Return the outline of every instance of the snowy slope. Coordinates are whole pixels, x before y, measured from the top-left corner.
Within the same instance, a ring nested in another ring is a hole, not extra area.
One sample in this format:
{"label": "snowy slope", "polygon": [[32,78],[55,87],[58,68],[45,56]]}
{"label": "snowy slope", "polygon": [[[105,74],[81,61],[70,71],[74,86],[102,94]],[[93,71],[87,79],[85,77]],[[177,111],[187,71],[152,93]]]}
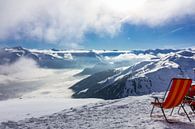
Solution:
{"label": "snowy slope", "polygon": [[[195,51],[191,50],[183,50],[175,53],[167,54],[166,56],[159,59],[144,61],[136,64],[128,68],[127,69],[108,77],[103,80],[99,80],[95,82],[92,82],[96,84],[92,86],[90,85],[85,85],[84,81],[89,83],[91,78],[98,78],[103,75],[104,75],[104,71],[103,73],[99,75],[100,74],[93,75],[76,84],[72,88],[76,93],[72,96],[80,98],[81,97],[86,98],[90,97],[95,98],[112,99],[125,97],[131,95],[141,95],[148,94],[154,92],[158,92],[165,91],[171,79],[171,78],[175,77],[188,78],[194,78],[194,73],[193,68],[195,68]],[[79,92],[85,89],[89,89],[88,90],[84,92]],[[78,90],[79,88],[80,86],[80,91]]]}
{"label": "snowy slope", "polygon": [[[37,118],[33,118],[22,120],[17,122],[11,121],[1,123],[0,128],[3,129],[48,129],[52,128],[59,129],[88,129],[86,128],[95,129],[111,129],[115,128],[124,129],[165,129],[169,128],[174,129],[194,129],[195,125],[195,117],[187,107],[188,112],[190,112],[190,116],[193,122],[189,122],[186,116],[182,112],[179,116],[176,108],[173,116],[168,116],[169,119],[176,123],[170,124],[165,121],[160,109],[156,108],[154,112],[154,116],[152,118],[149,116],[152,106],[151,108],[150,102],[153,100],[147,95],[144,96],[130,97],[114,100],[108,100],[93,104],[89,104],[85,106],[74,108],[67,109],[57,113],[48,116],[44,116]],[[167,110],[167,114],[171,112]]]}
{"label": "snowy slope", "polygon": [[50,98],[42,97],[37,97],[35,98],[30,98],[16,99],[12,99],[1,101],[0,102],[0,122],[13,121],[17,121],[22,120],[28,118],[36,117],[40,117],[45,115],[49,115],[60,111],[65,109],[69,109],[74,107],[78,107],[92,103],[94,103],[102,100],[98,99],[78,99],[64,98],[60,98],[48,97]]}

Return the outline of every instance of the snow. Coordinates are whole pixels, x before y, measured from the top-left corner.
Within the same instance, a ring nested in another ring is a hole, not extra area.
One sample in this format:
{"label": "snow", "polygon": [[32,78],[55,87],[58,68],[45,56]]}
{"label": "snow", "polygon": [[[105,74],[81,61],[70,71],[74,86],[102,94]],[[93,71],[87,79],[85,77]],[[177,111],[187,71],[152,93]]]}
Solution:
{"label": "snow", "polygon": [[[77,82],[85,78],[85,76],[81,77],[73,77],[77,74],[83,70],[79,69],[62,69],[58,70],[37,68],[32,62],[33,66],[28,64],[26,67],[23,63],[24,69],[18,69],[17,65],[9,66],[8,68],[4,66],[4,71],[0,71],[7,74],[1,74],[0,77],[5,77],[0,79],[0,86],[0,98],[4,101],[0,101],[0,122],[7,121],[11,121],[9,120],[16,121],[21,120],[27,118],[38,117],[51,114],[62,110],[80,106],[96,102],[101,100],[99,99],[75,99],[71,98],[73,91],[69,88]],[[29,89],[27,93],[22,91],[27,89]],[[18,71],[13,74],[9,75],[9,73],[13,73],[13,71]],[[29,76],[29,74],[33,74],[28,77],[24,75]],[[29,70],[34,71],[29,73]],[[26,62],[26,60],[25,60],[21,62]],[[25,74],[28,72],[28,75]],[[31,62],[27,60],[29,63]],[[7,88],[7,90],[3,89]],[[16,94],[16,96],[12,95]],[[18,92],[19,96],[17,94]]]}
{"label": "snow", "polygon": [[[54,114],[37,118],[32,118],[18,121],[18,122],[9,121],[7,122],[3,122],[0,126],[1,129],[19,128],[24,129],[30,128],[35,129],[49,129],[47,128],[70,129],[72,128],[77,129],[83,128],[98,129],[114,129],[112,128],[126,129],[130,128],[137,129],[165,129],[169,128],[174,129],[194,129],[195,125],[195,115],[190,111],[188,107],[186,107],[193,122],[189,122],[189,121],[182,111],[181,114],[177,114],[177,107],[172,117],[168,115],[168,118],[172,121],[175,123],[170,124],[166,122],[159,108],[155,108],[154,112],[153,117],[150,117],[150,112],[152,107],[150,103],[153,99],[148,95],[143,96],[129,97],[121,99],[101,101],[93,104],[89,104],[84,106],[67,109]],[[166,110],[167,115],[171,110]]]}
{"label": "snow", "polygon": [[109,53],[114,53],[112,52],[117,53],[127,53],[130,51],[120,51],[106,50],[57,50],[59,51],[48,50],[42,49],[44,50],[32,49],[28,49],[32,52],[47,53],[86,53],[93,52],[98,54]]}
{"label": "snow", "polygon": [[4,101],[0,101],[0,121],[15,120],[19,120],[32,117],[39,117],[45,115],[51,114],[59,111],[65,109],[90,103],[100,101],[97,99],[73,99],[71,98],[73,91],[69,88],[77,82],[85,78],[85,76],[81,77],[73,77],[77,74],[83,70],[81,69],[62,69],[58,70],[52,69],[45,69],[39,68],[29,59],[20,59],[22,60],[14,64],[7,66],[1,66],[2,70],[0,72],[0,99]]}
{"label": "snow", "polygon": [[23,99],[12,99],[0,102],[0,122],[11,120],[12,121],[16,121],[21,120],[27,118],[36,117],[40,117],[46,115],[52,114],[56,112],[58,112],[62,110],[80,106],[96,102],[101,100],[99,99],[81,99],[55,98],[47,98],[49,99],[43,98],[25,98]]}
{"label": "snow", "polygon": [[88,88],[87,88],[83,90],[78,93],[78,94],[87,92],[88,90]]}
{"label": "snow", "polygon": [[73,60],[73,58],[71,54],[69,53],[65,54],[64,53],[64,58],[67,59]]}
{"label": "snow", "polygon": [[[0,129],[19,128],[45,129],[54,128],[61,128],[65,129],[76,128],[89,128],[91,129],[96,128],[105,129],[120,128],[124,129],[128,128],[149,129],[165,129],[169,128],[176,129],[193,129],[195,126],[195,116],[187,106],[187,109],[193,122],[189,122],[186,116],[182,113],[178,116],[176,108],[173,116],[167,116],[176,123],[170,124],[166,123],[159,108],[155,109],[154,117],[151,118],[149,115],[152,108],[150,102],[153,101],[151,95],[135,96],[131,96],[126,98],[111,100],[89,99],[71,99],[73,92],[70,87],[86,77],[87,76],[77,77],[73,76],[81,72],[81,69],[60,69],[56,70],[39,68],[33,61],[25,60],[20,60],[19,62],[5,66],[0,66],[1,69],[0,74],[0,99],[9,99],[7,100],[0,101],[0,125]],[[118,73],[103,80],[97,83],[103,85],[102,90],[108,86],[117,86],[112,84],[125,78],[126,78],[124,91],[122,97],[128,96],[131,90],[137,86],[136,92],[133,92],[131,95],[146,94],[151,93],[151,91],[164,91],[168,85],[170,79],[175,76],[182,77],[193,77],[194,60],[195,58],[194,51],[180,51],[180,52],[164,55],[159,59],[138,63],[128,68],[125,68]],[[115,52],[113,51],[96,50],[90,51],[81,50],[75,51],[76,50],[64,51],[42,50],[29,50],[35,54],[39,52],[48,54],[54,57],[59,58],[73,59],[71,53],[86,53],[93,52],[98,54]],[[126,59],[130,59],[128,52],[123,51],[126,54],[122,54],[117,57],[111,57],[119,61],[119,57]],[[91,90],[87,88],[78,92],[80,93],[87,92]],[[65,57],[57,55],[59,53],[63,53]],[[24,90],[29,87],[28,91],[21,92],[20,90]],[[3,98],[5,92],[7,96],[9,98]],[[122,53],[122,51],[116,51],[115,53]],[[17,92],[20,93],[14,96]],[[14,50],[10,49],[8,50],[12,51]],[[168,115],[168,110],[166,112]]]}
{"label": "snow", "polygon": [[109,77],[104,80],[100,81],[102,85],[113,87],[111,86],[116,85],[120,85],[121,81],[119,80],[125,79],[125,87],[121,94],[122,98],[131,95],[139,95],[148,94],[148,93],[165,91],[167,88],[168,84],[173,77],[188,78],[193,78],[194,76],[193,69],[195,65],[194,55],[195,57],[194,51],[184,50],[174,53],[168,54],[164,57],[161,57],[161,58],[157,60],[145,61],[136,64],[130,67],[119,74]]}

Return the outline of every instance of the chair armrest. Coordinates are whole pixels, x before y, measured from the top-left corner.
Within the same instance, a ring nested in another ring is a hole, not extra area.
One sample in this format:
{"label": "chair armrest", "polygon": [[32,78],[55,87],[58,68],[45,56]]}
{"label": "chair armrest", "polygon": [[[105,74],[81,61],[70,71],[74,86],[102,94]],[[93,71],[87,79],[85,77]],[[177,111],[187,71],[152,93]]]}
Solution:
{"label": "chair armrest", "polygon": [[157,105],[161,106],[163,100],[162,96],[152,96],[150,97],[154,98],[154,102],[150,102],[152,103],[150,104]]}
{"label": "chair armrest", "polygon": [[151,96],[152,98],[157,99],[163,99],[161,100],[165,99],[161,96]]}
{"label": "chair armrest", "polygon": [[186,96],[185,95],[185,99],[193,101],[195,101],[195,98],[194,97]]}

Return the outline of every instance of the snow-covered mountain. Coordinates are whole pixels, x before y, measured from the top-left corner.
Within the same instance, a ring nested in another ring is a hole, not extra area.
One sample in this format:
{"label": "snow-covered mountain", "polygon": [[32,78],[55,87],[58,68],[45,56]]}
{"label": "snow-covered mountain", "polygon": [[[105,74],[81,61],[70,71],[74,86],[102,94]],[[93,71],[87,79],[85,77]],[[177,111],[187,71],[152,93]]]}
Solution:
{"label": "snow-covered mountain", "polygon": [[149,54],[158,55],[159,53],[162,54],[167,54],[172,52],[174,52],[172,53],[177,52],[181,50],[173,49],[153,49],[155,50],[151,49],[147,49],[149,50],[132,50],[131,52],[135,54]]}
{"label": "snow-covered mountain", "polygon": [[[166,90],[170,81],[172,77],[190,78],[194,79],[194,73],[193,68],[195,68],[195,51],[191,50],[182,50],[175,53],[171,53],[166,55],[166,56],[161,58],[148,61],[144,61],[136,64],[124,70],[120,70],[118,73],[114,73],[115,70],[105,71],[91,76],[81,81],[71,88],[76,92],[72,97],[95,98],[112,99],[125,97],[131,95],[139,95],[148,94],[154,92],[160,92]],[[110,75],[107,77],[103,75]]]}
{"label": "snow-covered mountain", "polygon": [[30,58],[34,60],[35,60],[40,67],[49,68],[92,68],[93,66],[98,67],[98,71],[102,71],[106,69],[102,67],[103,65],[101,64],[105,64],[105,67],[108,66],[114,67],[129,66],[129,62],[132,66],[133,63],[143,60],[148,57],[142,55],[146,54],[149,55],[153,55],[154,58],[158,53],[165,54],[172,52],[178,51],[179,50],[166,49],[160,50],[162,49],[150,50],[144,50],[140,51],[136,50],[128,51],[122,51],[114,50],[110,51],[102,50],[59,50],[53,49],[45,50],[29,49],[23,48],[19,46],[20,47],[4,48],[0,48],[0,65],[4,64],[8,64],[12,63],[16,61],[20,58],[23,57]]}
{"label": "snow-covered mountain", "polygon": [[40,67],[51,68],[80,68],[84,66],[89,66],[93,64],[100,63],[101,61],[101,59],[99,55],[93,52],[87,51],[89,52],[73,52],[65,51],[49,50],[34,50],[27,49],[20,47],[14,47],[12,48],[1,48],[0,51],[0,58],[1,58],[0,62],[1,66],[3,64],[8,64],[12,63],[16,61],[20,58],[23,57],[30,58],[34,60],[38,63]]}

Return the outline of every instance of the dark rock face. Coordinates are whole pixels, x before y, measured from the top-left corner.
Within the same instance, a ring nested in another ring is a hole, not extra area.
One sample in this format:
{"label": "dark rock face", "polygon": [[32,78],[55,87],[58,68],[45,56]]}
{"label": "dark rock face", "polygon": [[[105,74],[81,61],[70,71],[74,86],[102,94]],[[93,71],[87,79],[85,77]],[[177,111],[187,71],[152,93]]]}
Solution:
{"label": "dark rock face", "polygon": [[103,85],[100,83],[99,82],[103,80],[108,78],[108,77],[118,73],[118,71],[112,70],[108,70],[103,72],[97,73],[96,73],[85,79],[79,82],[72,87],[70,88],[76,93],[72,95],[74,96],[72,97],[79,98],[105,98],[105,96],[108,96],[110,93],[110,97],[107,97],[106,98],[110,99],[109,98],[113,95],[112,93],[102,92],[104,89],[105,85]]}

